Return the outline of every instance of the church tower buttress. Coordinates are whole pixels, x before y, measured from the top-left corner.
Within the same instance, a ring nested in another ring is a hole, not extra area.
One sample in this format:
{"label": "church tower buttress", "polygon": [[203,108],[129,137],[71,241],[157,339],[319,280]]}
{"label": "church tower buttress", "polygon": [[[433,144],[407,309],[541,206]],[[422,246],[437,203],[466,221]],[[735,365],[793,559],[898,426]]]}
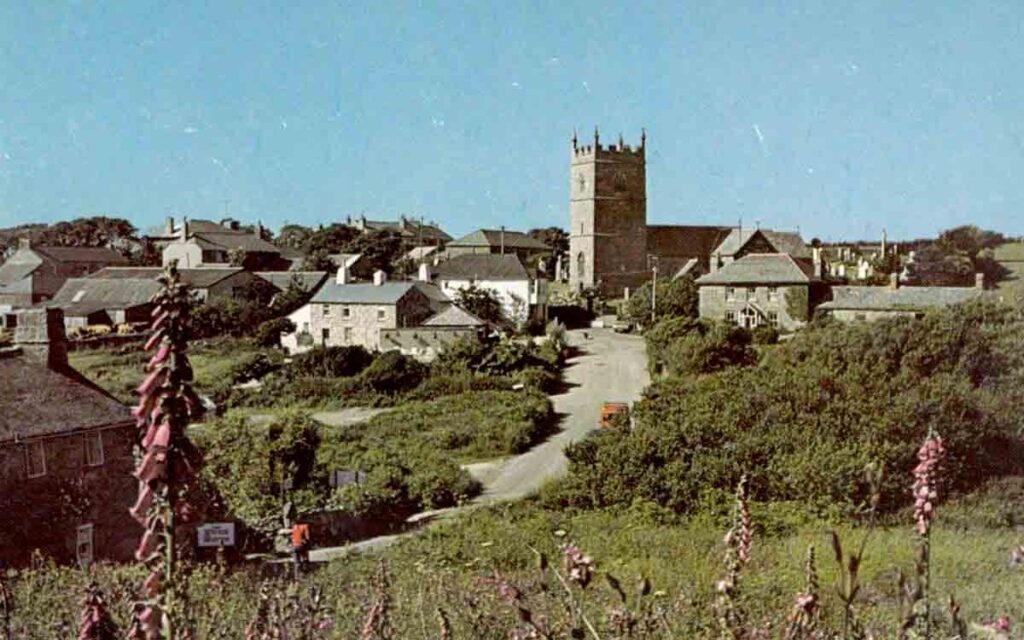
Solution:
{"label": "church tower buttress", "polygon": [[625,146],[620,135],[618,144],[601,146],[599,132],[595,129],[593,145],[580,146],[577,136],[573,136],[570,187],[570,282],[575,290],[598,287],[604,296],[621,297],[626,286],[633,290],[647,280],[645,145],[646,133],[642,135],[639,147]]}

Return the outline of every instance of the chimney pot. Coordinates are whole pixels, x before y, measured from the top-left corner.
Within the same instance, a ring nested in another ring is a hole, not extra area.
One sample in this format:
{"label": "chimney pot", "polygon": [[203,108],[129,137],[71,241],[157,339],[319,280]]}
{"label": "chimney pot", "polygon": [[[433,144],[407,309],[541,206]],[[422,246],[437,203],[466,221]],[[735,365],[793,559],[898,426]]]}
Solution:
{"label": "chimney pot", "polygon": [[429,283],[431,280],[431,271],[430,266],[426,261],[421,262],[418,268],[418,278],[420,281]]}
{"label": "chimney pot", "polygon": [[381,270],[376,270],[373,275],[373,282],[375,286],[382,286],[387,280],[387,276],[385,272]]}
{"label": "chimney pot", "polygon": [[340,285],[344,285],[350,283],[350,277],[348,271],[347,265],[343,262],[337,269],[336,278],[336,283]]}
{"label": "chimney pot", "polygon": [[174,216],[169,216],[165,218],[165,230],[164,228],[165,235],[170,236],[174,235]]}

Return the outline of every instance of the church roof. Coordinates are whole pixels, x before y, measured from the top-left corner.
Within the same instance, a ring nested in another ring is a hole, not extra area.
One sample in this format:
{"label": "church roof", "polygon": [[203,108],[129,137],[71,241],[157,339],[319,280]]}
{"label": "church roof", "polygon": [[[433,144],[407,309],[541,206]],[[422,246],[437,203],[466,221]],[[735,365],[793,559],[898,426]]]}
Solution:
{"label": "church roof", "polygon": [[691,258],[697,258],[710,256],[712,252],[730,232],[731,228],[727,227],[713,226],[650,225],[647,228],[647,252],[652,255]]}
{"label": "church roof", "polygon": [[522,232],[506,230],[480,229],[448,243],[448,247],[501,247],[503,242],[506,249],[525,249],[539,251],[550,251],[549,247],[543,243]]}

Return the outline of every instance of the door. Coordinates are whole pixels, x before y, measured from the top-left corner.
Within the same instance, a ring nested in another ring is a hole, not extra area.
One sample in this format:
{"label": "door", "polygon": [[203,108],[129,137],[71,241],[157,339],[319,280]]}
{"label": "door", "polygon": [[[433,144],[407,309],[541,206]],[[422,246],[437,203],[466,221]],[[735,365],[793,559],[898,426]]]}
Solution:
{"label": "door", "polygon": [[741,311],[740,316],[741,322],[741,326],[747,329],[754,329],[758,324],[758,315],[754,310],[749,307]]}

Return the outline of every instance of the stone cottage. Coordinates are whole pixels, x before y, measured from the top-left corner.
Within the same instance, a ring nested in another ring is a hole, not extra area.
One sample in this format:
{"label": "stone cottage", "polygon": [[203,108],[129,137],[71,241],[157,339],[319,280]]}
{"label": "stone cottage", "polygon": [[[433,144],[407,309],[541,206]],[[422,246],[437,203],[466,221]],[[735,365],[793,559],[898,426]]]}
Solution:
{"label": "stone cottage", "polygon": [[24,308],[52,298],[68,278],[83,277],[108,266],[128,264],[128,260],[118,252],[105,247],[66,247],[33,245],[28,238],[20,238],[18,249],[0,267],[0,307],[13,308]]}
{"label": "stone cottage", "polygon": [[992,297],[996,294],[984,290],[984,274],[977,274],[975,287],[940,287],[902,286],[899,280],[899,274],[892,273],[889,286],[835,286],[831,288],[831,299],[818,306],[817,313],[843,321],[872,321],[894,317],[920,317],[929,310],[946,307],[985,297]]}
{"label": "stone cottage", "polygon": [[814,303],[827,287],[820,281],[820,274],[815,273],[816,266],[783,253],[749,254],[726,264],[696,280],[699,290],[699,312],[701,318],[726,321],[750,329],[769,324],[783,331],[792,331],[802,326],[809,318]]}
{"label": "stone cottage", "polygon": [[35,309],[18,312],[14,347],[0,351],[0,509],[4,523],[0,530],[0,562],[18,567],[27,563],[35,549],[61,563],[76,562],[83,566],[97,560],[129,560],[139,536],[139,527],[127,514],[136,497],[137,481],[132,477],[135,424],[128,408],[68,367],[62,312],[55,309]]}

